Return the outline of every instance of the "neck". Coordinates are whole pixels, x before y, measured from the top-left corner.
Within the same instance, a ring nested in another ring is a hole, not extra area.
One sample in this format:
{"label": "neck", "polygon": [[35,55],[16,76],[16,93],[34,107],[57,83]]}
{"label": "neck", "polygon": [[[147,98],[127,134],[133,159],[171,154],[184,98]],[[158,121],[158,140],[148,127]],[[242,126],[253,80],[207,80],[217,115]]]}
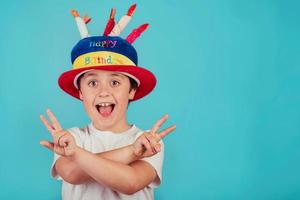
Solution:
{"label": "neck", "polygon": [[116,124],[109,126],[104,126],[98,123],[96,123],[92,122],[93,126],[98,130],[103,131],[108,131],[118,134],[118,133],[122,133],[128,130],[133,126],[129,124],[126,119],[121,121],[117,124]]}

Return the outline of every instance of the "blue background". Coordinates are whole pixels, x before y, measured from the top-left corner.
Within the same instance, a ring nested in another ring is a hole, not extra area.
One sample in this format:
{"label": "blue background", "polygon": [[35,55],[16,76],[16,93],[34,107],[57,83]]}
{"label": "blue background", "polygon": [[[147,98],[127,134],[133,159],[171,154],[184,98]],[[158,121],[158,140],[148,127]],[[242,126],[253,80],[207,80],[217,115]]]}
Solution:
{"label": "blue background", "polygon": [[[138,7],[133,19],[122,36],[125,37],[132,29],[147,21],[152,25],[134,44],[139,54],[139,63],[154,72],[158,79],[158,84],[154,92],[144,99],[132,104],[128,112],[129,121],[144,129],[150,128],[155,121],[167,112],[171,116],[166,126],[177,123],[177,130],[165,139],[166,149],[163,184],[155,193],[156,199],[219,199],[300,199],[300,55],[300,1],[284,0],[254,0],[250,1],[232,0],[187,0],[183,1],[167,0],[154,0],[150,1],[137,1]],[[62,92],[57,85],[57,78],[64,71],[70,69],[70,51],[74,44],[80,39],[74,19],[70,14],[70,9],[77,8],[81,14],[88,13],[93,19],[88,26],[92,35],[102,34],[111,7],[117,8],[117,19],[124,14],[133,1],[109,0],[85,1],[33,1],[1,0],[0,5],[1,32],[0,37],[1,76],[0,81],[1,122],[0,199],[60,199],[60,182],[53,180],[50,176],[49,170],[52,160],[52,153],[38,144],[41,139],[50,139],[50,135],[39,120],[39,115],[45,113],[45,109],[49,107],[55,112],[64,127],[83,126],[89,122],[81,103]]]}

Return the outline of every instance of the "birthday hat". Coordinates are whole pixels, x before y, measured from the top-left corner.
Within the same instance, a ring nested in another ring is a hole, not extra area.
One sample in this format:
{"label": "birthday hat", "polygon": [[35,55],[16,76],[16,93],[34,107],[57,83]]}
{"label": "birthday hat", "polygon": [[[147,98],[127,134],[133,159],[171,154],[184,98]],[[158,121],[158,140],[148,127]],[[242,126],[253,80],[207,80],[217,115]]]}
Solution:
{"label": "birthday hat", "polygon": [[86,25],[91,19],[87,16],[81,19],[79,14],[76,10],[72,10],[72,14],[75,18],[80,35],[82,39],[73,47],[71,54],[71,60],[73,67],[72,69],[61,74],[58,80],[58,83],[62,90],[74,97],[80,99],[77,82],[78,77],[84,73],[91,70],[103,70],[119,72],[135,80],[138,86],[134,97],[132,101],[142,98],[151,92],[154,88],[156,84],[156,79],[153,73],[146,69],[138,66],[138,57],[135,48],[131,45],[147,28],[149,24],[145,24],[135,29],[124,39],[119,36],[131,19],[136,6],[137,5],[132,5],[128,11],[126,16],[123,16],[117,24],[113,22],[116,10],[112,9],[112,10],[103,36],[90,36]]}

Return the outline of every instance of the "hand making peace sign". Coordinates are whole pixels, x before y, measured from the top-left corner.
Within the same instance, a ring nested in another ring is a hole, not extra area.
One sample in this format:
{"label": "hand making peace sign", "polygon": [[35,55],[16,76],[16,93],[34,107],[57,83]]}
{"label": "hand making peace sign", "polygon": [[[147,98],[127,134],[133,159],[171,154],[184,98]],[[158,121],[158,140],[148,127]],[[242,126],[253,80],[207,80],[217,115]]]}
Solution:
{"label": "hand making peace sign", "polygon": [[160,128],[163,124],[167,120],[169,116],[165,115],[155,123],[155,124],[149,132],[145,132],[137,138],[135,142],[132,145],[134,149],[134,154],[139,157],[141,158],[146,157],[150,157],[161,151],[161,144],[159,143],[161,139],[162,139],[167,135],[176,129],[176,125],[171,126],[167,128],[160,132],[158,132]]}
{"label": "hand making peace sign", "polygon": [[63,129],[57,119],[51,111],[50,109],[47,109],[47,113],[50,119],[51,123],[42,115],[40,115],[40,118],[48,130],[51,134],[53,139],[53,142],[43,140],[39,143],[44,146],[58,154],[64,156],[72,156],[78,147],[76,144],[74,137],[67,131]]}
{"label": "hand making peace sign", "polygon": [[[57,119],[52,112],[48,108],[47,113],[50,119],[51,123],[42,115],[40,115],[40,119],[44,124],[51,134],[54,142],[43,140],[39,143],[44,146],[58,154],[64,156],[73,156],[78,147],[76,144],[75,139],[69,132],[63,129]],[[159,120],[155,124],[149,132],[145,132],[137,138],[135,142],[131,145],[133,148],[133,153],[139,158],[148,157],[152,156],[161,151],[161,147],[160,140],[170,133],[176,129],[176,125],[174,125],[165,129],[159,133],[158,131],[163,124],[167,120],[169,116],[165,115]]]}

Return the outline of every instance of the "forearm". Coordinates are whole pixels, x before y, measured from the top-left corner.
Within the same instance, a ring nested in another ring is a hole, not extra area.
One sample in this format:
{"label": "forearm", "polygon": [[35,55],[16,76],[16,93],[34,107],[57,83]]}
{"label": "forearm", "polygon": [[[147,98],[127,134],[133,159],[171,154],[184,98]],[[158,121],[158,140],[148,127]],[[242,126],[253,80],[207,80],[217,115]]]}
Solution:
{"label": "forearm", "polygon": [[128,194],[135,190],[138,177],[136,175],[134,170],[131,166],[118,162],[101,157],[87,151],[79,147],[72,159],[83,171],[95,180],[100,183],[104,185],[122,193]]}
{"label": "forearm", "polygon": [[56,162],[54,167],[55,167],[56,172],[61,176],[64,181],[65,179],[65,181],[75,185],[80,184],[87,183],[85,182],[96,181],[93,179],[82,170],[77,164],[66,157],[60,157]]}
{"label": "forearm", "polygon": [[[57,173],[66,181],[72,184],[82,184],[91,181],[95,181],[95,180],[83,171],[77,164],[66,157],[61,157],[57,162],[55,166]],[[134,155],[133,151],[133,147],[130,145],[121,148],[105,152],[95,154],[99,157],[107,159],[113,161],[121,163],[127,165],[135,161],[135,160],[139,159],[138,157]]]}
{"label": "forearm", "polygon": [[104,152],[98,153],[96,155],[103,158],[118,162],[124,164],[128,165],[129,164],[139,159],[139,157],[138,157],[134,154],[134,150],[132,145],[130,145],[116,149]]}

